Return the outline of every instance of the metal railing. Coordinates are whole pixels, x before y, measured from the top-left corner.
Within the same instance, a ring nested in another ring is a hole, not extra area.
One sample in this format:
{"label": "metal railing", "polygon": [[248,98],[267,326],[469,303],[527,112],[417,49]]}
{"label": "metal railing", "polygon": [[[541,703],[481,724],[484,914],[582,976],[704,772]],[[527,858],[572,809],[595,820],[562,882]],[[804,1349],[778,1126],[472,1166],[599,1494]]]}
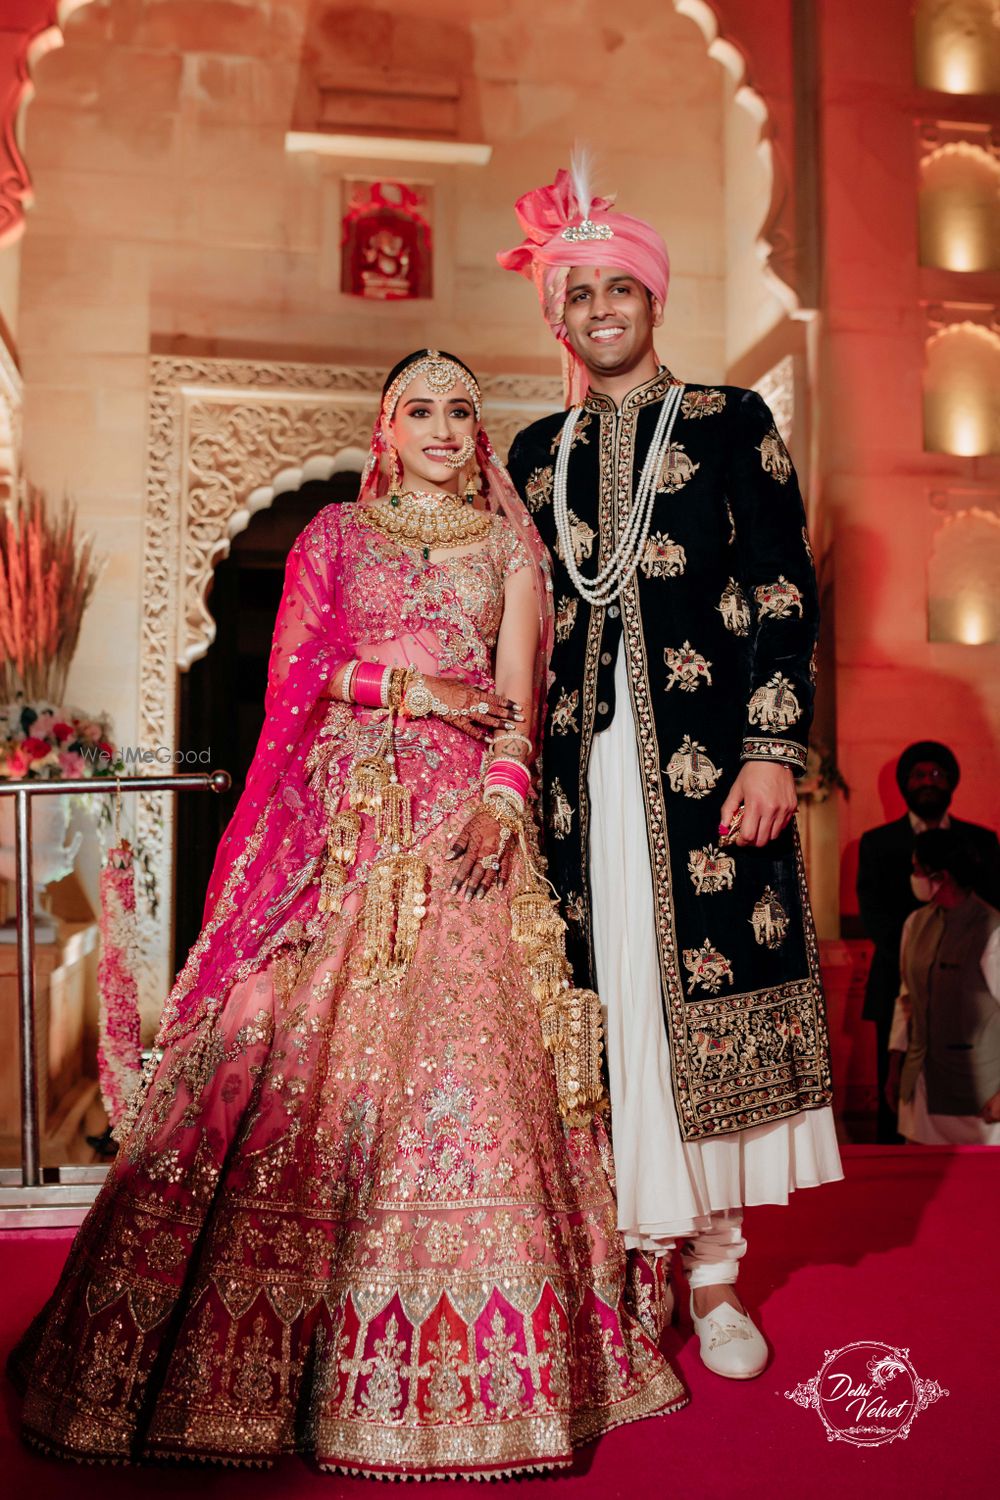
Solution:
{"label": "metal railing", "polygon": [[229,772],[218,770],[209,773],[64,779],[48,781],[23,779],[0,781],[0,795],[15,797],[15,846],[16,924],[19,1016],[19,1070],[21,1097],[21,1168],[0,1168],[0,1227],[75,1224],[94,1199],[107,1173],[107,1167],[62,1165],[43,1169],[41,1161],[36,1040],[32,836],[30,798],[47,795],[204,790],[224,793],[232,785]]}

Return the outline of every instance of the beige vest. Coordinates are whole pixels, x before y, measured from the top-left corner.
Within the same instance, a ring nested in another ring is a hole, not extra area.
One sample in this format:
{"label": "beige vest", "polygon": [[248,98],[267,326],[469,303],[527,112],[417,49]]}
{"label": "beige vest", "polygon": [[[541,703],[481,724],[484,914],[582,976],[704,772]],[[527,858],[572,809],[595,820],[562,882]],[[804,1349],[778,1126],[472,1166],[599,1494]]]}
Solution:
{"label": "beige vest", "polygon": [[901,1076],[901,1096],[910,1102],[921,1070],[925,1073],[929,1113],[951,1115],[978,1115],[987,1099],[1000,1088],[1000,1007],[987,986],[979,963],[989,937],[1000,925],[1000,913],[972,893],[960,906],[948,912],[930,903],[913,917],[903,965],[903,977],[911,1000],[910,1041]]}

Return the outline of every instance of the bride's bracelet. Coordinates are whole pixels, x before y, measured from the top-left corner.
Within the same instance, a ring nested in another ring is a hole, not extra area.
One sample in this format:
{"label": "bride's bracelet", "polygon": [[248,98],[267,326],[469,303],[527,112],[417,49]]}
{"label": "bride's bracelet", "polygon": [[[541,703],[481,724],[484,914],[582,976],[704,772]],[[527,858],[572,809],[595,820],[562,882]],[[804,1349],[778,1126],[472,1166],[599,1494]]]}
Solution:
{"label": "bride's bracelet", "polygon": [[[507,755],[520,760],[525,763],[531,760],[534,748],[532,740],[527,736],[515,731],[501,731],[494,736],[492,743],[492,759],[503,758]],[[507,746],[523,745],[525,752],[523,758],[514,756],[513,751],[507,751]]]}
{"label": "bride's bracelet", "polygon": [[411,676],[403,692],[402,703],[402,711],[406,717],[419,718],[434,714],[440,717],[462,718],[489,713],[489,705],[485,698],[465,708],[451,707],[437,698],[422,674],[411,670]]}
{"label": "bride's bracelet", "polygon": [[483,795],[482,806],[503,825],[506,819],[513,827],[519,828],[523,822],[526,805],[525,798],[510,788],[494,786],[486,789]]}
{"label": "bride's bracelet", "polygon": [[447,705],[437,699],[422,674],[414,672],[405,687],[402,698],[401,709],[407,718],[423,718],[433,714],[442,715],[450,712]]}

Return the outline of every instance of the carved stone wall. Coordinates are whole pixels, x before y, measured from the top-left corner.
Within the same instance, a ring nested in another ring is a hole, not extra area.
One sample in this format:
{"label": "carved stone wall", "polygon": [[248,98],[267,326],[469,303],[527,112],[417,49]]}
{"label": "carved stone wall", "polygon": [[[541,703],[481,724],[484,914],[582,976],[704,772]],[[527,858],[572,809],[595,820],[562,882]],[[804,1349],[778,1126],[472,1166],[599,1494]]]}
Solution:
{"label": "carved stone wall", "polygon": [[[206,599],[213,571],[254,512],[269,505],[276,494],[298,486],[306,473],[331,472],[346,455],[367,453],[383,372],[373,367],[156,357],[151,360],[151,395],[143,551],[143,605],[139,692],[139,744],[145,749],[177,750],[178,674],[208,650],[216,632]],[[149,850],[162,902],[155,920],[143,914],[144,1003],[160,1004],[170,985],[173,867],[173,797],[154,793],[139,797],[138,836]],[[484,417],[497,450],[504,454],[516,430],[561,405],[560,381],[541,377],[500,375],[483,377]]]}

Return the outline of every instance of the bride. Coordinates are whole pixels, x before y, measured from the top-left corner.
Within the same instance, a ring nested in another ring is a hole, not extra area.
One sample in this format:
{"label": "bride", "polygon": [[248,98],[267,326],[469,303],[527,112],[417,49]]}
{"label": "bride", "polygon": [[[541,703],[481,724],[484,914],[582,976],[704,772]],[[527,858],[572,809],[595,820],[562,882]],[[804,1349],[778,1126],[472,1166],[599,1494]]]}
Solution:
{"label": "bride", "polygon": [[678,1408],[686,1398],[677,1377],[623,1306],[625,1269],[601,1116],[599,1003],[571,985],[555,913],[538,869],[531,770],[545,698],[552,611],[546,551],[480,424],[480,388],[465,364],[427,349],[407,357],[388,375],[358,504],[322,509],[291,548],[269,666],[265,723],[241,801],[216,855],[201,932],[168,998],[157,1041],[162,1053],[135,1097],[108,1180],[77,1236],[56,1290],[13,1354],[10,1371],[24,1393],[23,1436],[44,1451],[90,1461],[174,1457],[258,1464],[297,1450],[328,1469],[392,1476],[496,1475],[570,1463],[572,1448],[622,1423]]}

